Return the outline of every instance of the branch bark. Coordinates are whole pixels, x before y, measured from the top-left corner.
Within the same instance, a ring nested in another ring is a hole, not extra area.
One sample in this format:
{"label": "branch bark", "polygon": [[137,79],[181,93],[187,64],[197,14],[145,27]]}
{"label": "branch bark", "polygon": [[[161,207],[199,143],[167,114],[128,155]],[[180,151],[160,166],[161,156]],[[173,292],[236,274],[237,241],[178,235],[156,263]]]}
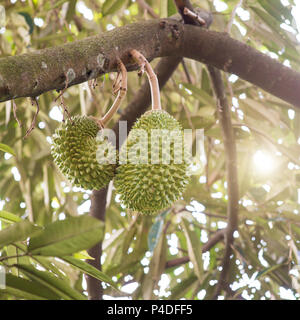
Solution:
{"label": "branch bark", "polygon": [[[90,215],[104,222],[105,220],[106,202],[107,188],[104,188],[98,191],[94,190],[92,194],[91,201]],[[100,281],[86,274],[87,289],[88,295],[89,300],[102,300],[103,293],[103,289]],[[89,259],[87,262],[99,270],[101,270],[102,243],[102,241],[87,251],[89,255],[95,259],[93,260]]]}
{"label": "branch bark", "polygon": [[300,108],[300,74],[245,44],[233,39],[226,33],[211,31],[191,25],[185,25],[173,19],[168,18],[134,23],[91,37],[60,46],[18,56],[5,57],[0,59],[0,102],[21,97],[35,97],[50,90],[61,90],[65,88],[67,77],[69,81],[69,86],[95,78],[104,73],[116,71],[118,57],[122,60],[128,71],[137,69],[137,65],[131,64],[128,52],[132,49],[138,49],[150,62],[153,58],[168,56],[178,56],[190,58],[213,66],[224,71],[235,74],[274,95]]}

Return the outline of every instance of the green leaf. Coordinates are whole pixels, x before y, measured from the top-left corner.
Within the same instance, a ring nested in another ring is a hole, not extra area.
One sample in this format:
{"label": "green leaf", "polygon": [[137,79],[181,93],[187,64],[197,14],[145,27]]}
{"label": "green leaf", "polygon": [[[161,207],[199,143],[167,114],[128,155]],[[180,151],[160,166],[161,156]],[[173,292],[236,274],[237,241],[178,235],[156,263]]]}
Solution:
{"label": "green leaf", "polygon": [[70,256],[66,256],[61,258],[73,266],[74,266],[84,273],[94,277],[95,278],[99,280],[109,284],[110,285],[115,289],[119,291],[119,290],[116,285],[111,279],[111,278],[101,271],[97,269],[91,265],[83,261],[82,261]]}
{"label": "green leaf", "polygon": [[74,289],[65,281],[58,278],[48,271],[44,271],[36,270],[33,266],[22,264],[15,265],[29,278],[33,281],[45,286],[50,290],[56,295],[57,295],[63,299],[70,300],[86,300],[86,297]]}
{"label": "green leaf", "polygon": [[32,17],[26,12],[18,12],[18,14],[22,15],[24,18],[29,27],[29,34],[33,34],[32,33],[34,29],[34,23]]}
{"label": "green leaf", "polygon": [[168,298],[171,300],[175,300],[179,299],[185,295],[190,288],[198,279],[196,275],[192,273],[190,276],[179,283],[173,288],[171,289],[172,295]]}
{"label": "green leaf", "polygon": [[195,231],[190,228],[191,227],[188,221],[187,220],[183,218],[181,222],[186,239],[187,243],[188,253],[190,259],[193,264],[195,274],[196,274],[200,282],[202,281],[203,273],[202,251],[201,247],[202,247],[200,240]]}
{"label": "green leaf", "polygon": [[169,17],[177,13],[177,9],[173,0],[168,0],[167,7],[168,13],[168,17]]}
{"label": "green leaf", "polygon": [[206,104],[214,107],[215,105],[214,99],[213,99],[211,95],[210,95],[205,91],[203,89],[199,88],[196,86],[189,83],[182,83],[182,84],[184,87],[192,92],[194,97],[196,98],[204,104]]}
{"label": "green leaf", "polygon": [[275,126],[279,123],[280,117],[278,113],[274,110],[270,108],[264,107],[266,106],[262,103],[253,99],[248,98],[247,100],[242,100],[241,105],[246,107],[245,108],[251,107],[257,114],[257,115],[255,118],[262,116],[273,125]]}
{"label": "green leaf", "polygon": [[285,265],[283,263],[281,264],[276,265],[269,267],[268,267],[259,272],[258,273],[255,278],[255,279],[259,279],[260,277],[265,276],[269,273],[275,270],[276,270],[281,267]]}
{"label": "green leaf", "polygon": [[55,300],[61,298],[46,287],[37,282],[23,278],[15,276],[11,274],[7,273],[5,281],[5,292],[6,292],[22,299],[37,300],[46,300],[44,299]]}
{"label": "green leaf", "polygon": [[2,143],[0,143],[0,150],[4,152],[10,153],[11,155],[15,156],[15,153],[13,149],[7,145]]}
{"label": "green leaf", "polygon": [[280,0],[274,0],[270,1],[266,0],[258,0],[258,1],[262,7],[280,23],[285,22],[285,19],[290,19],[291,21],[293,17],[292,16],[290,11],[280,3]]}
{"label": "green leaf", "polygon": [[149,251],[152,253],[158,242],[163,228],[164,222],[164,220],[162,219],[157,219],[157,220],[152,226],[149,232],[148,239],[148,243]]}
{"label": "green leaf", "polygon": [[73,257],[77,259],[85,259],[94,260],[94,258],[90,256],[86,250],[84,250],[73,254]]}
{"label": "green leaf", "polygon": [[103,17],[109,15],[113,14],[114,13],[122,7],[126,0],[116,0],[114,1],[110,0],[106,0],[103,5],[102,7],[102,11]]}
{"label": "green leaf", "polygon": [[15,242],[24,240],[33,234],[41,230],[42,228],[34,225],[27,220],[25,220],[13,224],[10,226],[0,231],[0,248]]}
{"label": "green leaf", "polygon": [[70,0],[69,3],[69,4],[66,16],[66,21],[69,23],[74,16],[76,10],[76,6],[77,0]]}
{"label": "green leaf", "polygon": [[19,222],[23,220],[18,216],[12,213],[2,210],[0,210],[0,219],[6,222],[10,223]]}
{"label": "green leaf", "polygon": [[43,232],[30,239],[29,247],[28,249],[31,254],[49,256],[65,256],[87,249],[91,247],[102,240],[103,236],[103,230],[104,226],[103,222],[88,215],[84,215],[77,217],[72,217],[61,221],[57,221],[46,226]]}
{"label": "green leaf", "polygon": [[60,6],[66,2],[70,0],[59,0],[61,1],[56,1],[54,5],[53,4],[52,9],[58,8]]}
{"label": "green leaf", "polygon": [[161,276],[165,269],[166,260],[167,244],[166,238],[164,234],[162,233],[160,237],[157,245],[153,253],[149,267],[149,271],[144,280],[142,289],[143,293],[143,299],[147,300],[153,298],[153,291],[157,284]]}

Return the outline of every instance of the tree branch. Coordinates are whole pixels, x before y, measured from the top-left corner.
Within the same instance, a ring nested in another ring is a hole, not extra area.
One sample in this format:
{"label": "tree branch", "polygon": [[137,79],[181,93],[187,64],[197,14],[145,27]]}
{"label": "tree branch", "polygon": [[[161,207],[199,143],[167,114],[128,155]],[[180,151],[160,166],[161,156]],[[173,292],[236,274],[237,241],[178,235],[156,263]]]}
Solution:
{"label": "tree branch", "polygon": [[186,9],[193,13],[194,11],[194,9],[189,0],[174,0],[176,6],[178,11],[183,19],[184,23],[194,25],[204,25],[197,21],[196,21],[194,17],[192,17],[188,14],[186,14],[185,9]]}
{"label": "tree branch", "polygon": [[[234,132],[232,126],[230,109],[226,95],[221,73],[221,71],[210,65],[207,66],[210,74],[217,103],[217,109],[223,135],[225,153],[226,163],[226,169],[228,189],[228,202],[227,209],[228,223],[224,233],[225,237],[225,252],[222,263],[222,269],[215,293],[215,299],[220,294],[221,290],[229,288],[228,281],[231,263],[230,258],[232,251],[232,246],[234,239],[233,234],[236,229],[237,231],[238,223],[238,212],[239,204],[238,206],[239,197],[237,167],[237,156]],[[194,13],[194,9],[190,6],[188,10],[185,6],[183,12],[179,11],[185,22],[195,25],[201,24],[196,13]],[[187,14],[192,19],[191,23],[187,21]],[[175,1],[176,3],[181,2],[190,2],[188,1]]]}
{"label": "tree branch", "polygon": [[[224,238],[224,237],[226,230],[227,229],[220,229],[222,230],[218,230],[202,247],[202,253],[204,253],[208,251]],[[190,259],[188,256],[184,256],[179,258],[167,261],[165,267],[166,269],[179,266],[180,265],[184,264],[190,261]]]}
{"label": "tree branch", "polygon": [[230,34],[231,30],[235,17],[237,13],[237,10],[242,6],[243,2],[243,0],[239,0],[239,1],[234,8],[231,14],[230,20],[229,21],[226,27],[226,29],[225,29],[228,34]]}
{"label": "tree branch", "polygon": [[131,63],[128,53],[133,48],[139,51],[150,61],[156,57],[171,56],[178,56],[190,58],[213,66],[227,72],[233,73],[284,100],[300,108],[300,74],[245,44],[233,39],[226,33],[211,31],[195,26],[185,25],[171,18],[140,22],[127,25],[102,34],[56,47],[46,49],[35,52],[17,56],[5,57],[0,59],[0,102],[21,97],[34,97],[50,90],[61,90],[65,88],[67,77],[69,81],[68,86],[87,81],[104,73],[116,71],[118,57],[122,60],[128,71],[136,70],[138,66]]}
{"label": "tree branch", "polygon": [[[107,188],[104,188],[98,191],[94,190],[92,194],[91,201],[90,215],[104,222],[105,220],[106,202]],[[91,276],[86,275],[88,298],[91,300],[102,300],[103,293],[103,289],[100,281]],[[89,255],[95,259],[93,260],[89,259],[87,262],[99,270],[101,270],[102,243],[102,241],[87,251]]]}
{"label": "tree branch", "polygon": [[136,1],[142,9],[144,9],[151,17],[155,19],[160,17],[159,16],[159,15],[155,13],[155,12],[151,6],[147,4],[144,0],[136,0]]}
{"label": "tree branch", "polygon": [[238,185],[237,162],[237,153],[234,133],[231,121],[231,114],[226,95],[221,73],[218,69],[208,66],[208,68],[211,78],[217,103],[217,108],[221,126],[223,138],[226,162],[227,187],[228,193],[228,200],[227,209],[228,223],[226,228],[225,241],[225,251],[222,263],[222,269],[215,292],[215,298],[219,295],[222,289],[227,289],[228,285],[228,281],[231,264],[230,257],[232,253],[232,245],[234,240],[233,233],[238,229],[239,192]]}

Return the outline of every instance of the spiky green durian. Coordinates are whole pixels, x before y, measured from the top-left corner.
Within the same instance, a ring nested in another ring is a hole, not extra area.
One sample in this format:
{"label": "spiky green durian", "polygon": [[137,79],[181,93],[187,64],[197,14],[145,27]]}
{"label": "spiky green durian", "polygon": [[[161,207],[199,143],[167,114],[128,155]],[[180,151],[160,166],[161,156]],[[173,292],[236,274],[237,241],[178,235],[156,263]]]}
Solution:
{"label": "spiky green durian", "polygon": [[107,140],[102,137],[97,124],[91,117],[83,116],[75,116],[65,121],[55,132],[53,136],[53,142],[51,152],[57,165],[61,171],[67,178],[70,182],[76,186],[91,190],[94,189],[100,189],[109,183],[110,180],[114,177],[116,164],[115,157],[115,148]]}
{"label": "spiky green durian", "polygon": [[185,188],[189,181],[189,166],[190,162],[185,149],[182,127],[176,119],[166,112],[161,110],[153,110],[145,113],[142,117],[137,120],[129,134],[125,145],[122,147],[120,155],[120,162],[114,182],[115,189],[120,195],[121,202],[129,209],[147,214],[154,214],[168,207],[175,201],[180,198]]}

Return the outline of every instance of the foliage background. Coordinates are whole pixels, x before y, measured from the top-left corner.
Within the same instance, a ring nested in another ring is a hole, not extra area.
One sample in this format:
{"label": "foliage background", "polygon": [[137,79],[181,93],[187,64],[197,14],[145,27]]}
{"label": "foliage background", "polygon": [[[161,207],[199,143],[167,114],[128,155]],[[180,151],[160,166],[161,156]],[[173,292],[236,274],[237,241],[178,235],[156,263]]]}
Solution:
{"label": "foliage background", "polygon": [[[102,273],[94,274],[98,279],[106,280],[104,298],[119,297],[137,299],[211,299],[219,276],[224,244],[222,240],[206,253],[201,254],[201,248],[217,231],[226,227],[227,194],[222,136],[216,113],[216,107],[206,66],[185,58],[186,72],[181,64],[162,91],[162,106],[181,122],[184,128],[204,129],[205,162],[196,155],[193,179],[183,198],[167,211],[156,217],[136,215],[126,211],[121,205],[111,184],[109,190],[104,233],[84,229],[93,221],[84,220],[75,233],[75,222],[70,224],[74,247],[72,252],[54,255],[49,250],[33,253],[33,257],[29,257],[30,243],[42,242],[40,230],[49,230],[55,221],[61,221],[87,213],[90,206],[90,191],[72,187],[58,171],[50,154],[51,137],[62,118],[61,108],[55,99],[59,93],[49,92],[39,97],[40,110],[36,127],[26,141],[23,137],[31,123],[35,110],[28,98],[16,99],[17,115],[22,125],[21,129],[14,118],[12,101],[0,104],[0,217],[1,221],[0,242],[0,264],[4,265],[8,274],[6,289],[0,291],[0,299],[84,299],[88,293],[82,271],[87,272],[87,265],[77,266],[87,254],[84,250],[104,236],[102,262]],[[228,99],[232,104],[232,118],[237,141],[240,199],[239,230],[235,234],[233,265],[230,276],[232,289],[237,297],[248,299],[299,299],[300,191],[300,111],[234,75],[223,74]],[[20,54],[77,40],[137,21],[152,18],[139,1],[121,0],[4,1],[0,2],[0,57]],[[232,37],[253,47],[299,72],[300,68],[300,36],[295,7],[298,1],[286,0],[244,0],[233,18],[232,13],[240,1],[203,0],[192,2],[197,6],[212,12],[214,19],[211,30],[230,31]],[[70,87],[63,96],[71,114],[87,114],[99,117],[109,108],[114,98],[111,92],[115,74],[107,74],[98,79],[98,86],[94,89],[86,83]],[[148,0],[157,17],[167,17],[177,12],[172,0]],[[131,101],[142,82],[135,73],[130,73],[127,100]],[[65,225],[57,224],[49,238],[56,240],[54,251],[61,245],[58,234],[67,230]],[[84,231],[99,235],[82,247],[74,245],[77,239],[81,244]],[[122,292],[114,290],[107,282],[114,283]],[[167,261],[174,261],[176,266],[169,268]],[[117,114],[110,126],[119,118]],[[9,226],[10,233],[4,233]]]}

